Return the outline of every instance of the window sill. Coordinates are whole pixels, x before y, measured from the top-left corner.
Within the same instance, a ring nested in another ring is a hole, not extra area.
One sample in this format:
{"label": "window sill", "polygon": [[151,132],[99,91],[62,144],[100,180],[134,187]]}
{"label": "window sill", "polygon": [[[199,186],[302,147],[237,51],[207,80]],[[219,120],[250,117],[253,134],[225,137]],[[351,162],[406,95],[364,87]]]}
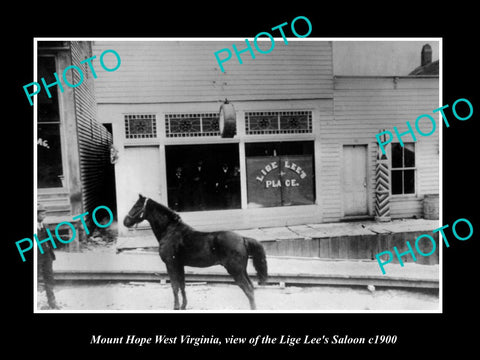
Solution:
{"label": "window sill", "polygon": [[421,199],[424,198],[416,194],[399,194],[397,195],[391,195],[391,199],[392,201],[411,200],[417,199]]}

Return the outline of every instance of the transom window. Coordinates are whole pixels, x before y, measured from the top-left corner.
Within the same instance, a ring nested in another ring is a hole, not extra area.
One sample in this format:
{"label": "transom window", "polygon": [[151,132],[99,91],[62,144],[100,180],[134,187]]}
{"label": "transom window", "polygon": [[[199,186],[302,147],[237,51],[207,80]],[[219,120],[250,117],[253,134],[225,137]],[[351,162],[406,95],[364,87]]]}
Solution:
{"label": "transom window", "polygon": [[403,147],[398,143],[393,143],[391,147],[391,156],[392,166],[391,170],[392,190],[392,195],[407,194],[415,194],[415,148],[414,143],[404,143]]}
{"label": "transom window", "polygon": [[245,112],[245,120],[246,134],[252,135],[263,134],[287,134],[308,133],[312,132],[312,111],[278,111],[274,112],[266,111],[261,112]]}
{"label": "transom window", "polygon": [[125,130],[126,138],[129,139],[154,138],[157,136],[156,120],[156,116],[152,114],[132,114],[128,115],[125,115]]}
{"label": "transom window", "polygon": [[166,114],[165,119],[166,137],[187,137],[210,136],[220,136],[219,123],[219,113],[180,113],[178,114]]}

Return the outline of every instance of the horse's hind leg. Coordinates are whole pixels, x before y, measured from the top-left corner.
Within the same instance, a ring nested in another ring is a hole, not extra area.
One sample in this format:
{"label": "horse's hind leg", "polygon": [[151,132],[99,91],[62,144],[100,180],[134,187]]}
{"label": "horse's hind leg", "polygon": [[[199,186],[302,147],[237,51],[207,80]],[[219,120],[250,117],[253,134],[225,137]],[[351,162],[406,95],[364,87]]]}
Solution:
{"label": "horse's hind leg", "polygon": [[247,274],[246,269],[242,269],[235,266],[227,266],[226,268],[229,273],[234,279],[237,285],[240,287],[247,297],[249,301],[251,310],[255,310],[256,308],[254,293],[254,288]]}
{"label": "horse's hind leg", "polygon": [[251,310],[256,310],[256,305],[254,295],[254,289],[252,284],[246,273],[246,272],[240,275],[238,280],[236,280],[238,285],[243,290],[247,297],[249,301]]}
{"label": "horse's hind leg", "polygon": [[244,275],[248,282],[249,285],[253,290],[254,286],[245,268],[244,273]]}

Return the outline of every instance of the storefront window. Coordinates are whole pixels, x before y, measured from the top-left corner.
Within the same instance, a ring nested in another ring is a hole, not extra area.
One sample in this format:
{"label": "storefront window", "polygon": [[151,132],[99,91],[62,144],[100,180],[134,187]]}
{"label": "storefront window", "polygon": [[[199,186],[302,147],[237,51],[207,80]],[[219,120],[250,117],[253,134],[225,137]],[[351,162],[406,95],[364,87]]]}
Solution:
{"label": "storefront window", "polygon": [[166,147],[167,184],[168,188],[168,206],[176,211],[197,211],[223,209],[233,209],[241,207],[240,188],[240,176],[238,144],[210,144],[206,145],[172,145]]}
{"label": "storefront window", "polygon": [[313,204],[315,202],[313,142],[285,142],[251,143],[245,145],[246,150],[248,207],[271,207]]}
{"label": "storefront window", "polygon": [[[54,88],[50,91],[52,96],[49,99],[45,91],[40,91],[37,97],[38,101],[37,150],[37,170],[38,188],[62,187],[63,172],[60,135],[60,123],[58,95]],[[55,57],[38,56],[38,78],[45,78],[46,83],[52,83],[56,80],[52,74],[56,72],[55,65]]]}

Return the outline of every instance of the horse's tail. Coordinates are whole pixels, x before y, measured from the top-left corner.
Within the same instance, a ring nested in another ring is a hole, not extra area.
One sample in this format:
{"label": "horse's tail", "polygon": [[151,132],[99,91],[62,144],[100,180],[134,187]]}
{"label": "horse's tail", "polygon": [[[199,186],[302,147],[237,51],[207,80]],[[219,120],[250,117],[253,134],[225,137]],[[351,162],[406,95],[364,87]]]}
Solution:
{"label": "horse's tail", "polygon": [[244,240],[248,255],[252,256],[253,264],[258,276],[259,284],[265,284],[267,280],[268,276],[268,271],[267,267],[266,254],[264,249],[261,243],[256,240],[252,238],[244,237]]}

